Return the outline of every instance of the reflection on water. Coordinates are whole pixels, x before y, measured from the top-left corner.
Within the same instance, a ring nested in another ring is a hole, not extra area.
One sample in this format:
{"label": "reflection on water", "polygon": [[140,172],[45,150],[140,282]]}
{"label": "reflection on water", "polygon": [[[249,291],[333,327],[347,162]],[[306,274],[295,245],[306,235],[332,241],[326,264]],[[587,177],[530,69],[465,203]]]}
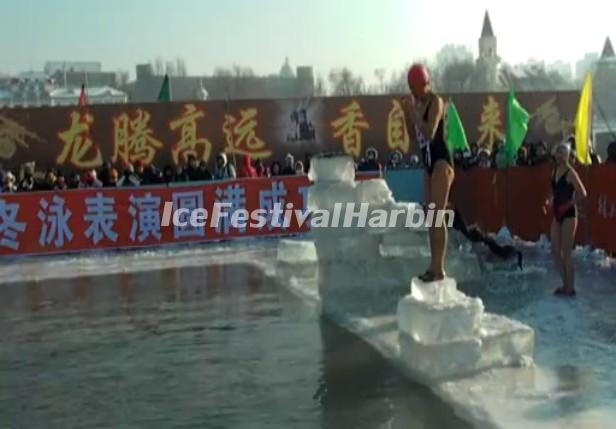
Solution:
{"label": "reflection on water", "polygon": [[374,350],[352,335],[321,320],[313,311],[275,286],[256,269],[245,265],[222,265],[203,268],[168,269],[164,271],[0,285],[0,427],[70,427],[227,428],[421,428],[466,427],[425,388],[404,381]]}

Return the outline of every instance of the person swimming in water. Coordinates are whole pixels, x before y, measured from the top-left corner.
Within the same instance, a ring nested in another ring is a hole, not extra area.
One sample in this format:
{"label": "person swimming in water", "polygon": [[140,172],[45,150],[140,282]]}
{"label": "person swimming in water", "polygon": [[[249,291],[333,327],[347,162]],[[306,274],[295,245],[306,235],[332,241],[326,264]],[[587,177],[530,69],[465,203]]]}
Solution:
{"label": "person swimming in water", "polygon": [[558,296],[572,297],[576,295],[574,276],[574,265],[572,255],[575,242],[575,237],[578,221],[576,205],[582,202],[587,196],[586,190],[576,171],[571,166],[569,160],[571,149],[570,143],[562,143],[556,146],[554,152],[555,166],[551,181],[552,195],[546,202],[546,210],[551,206],[553,215],[553,220],[551,226],[551,235],[552,251],[557,269],[563,281],[563,286],[556,289],[554,293]]}
{"label": "person swimming in water", "polygon": [[[410,137],[420,146],[427,175],[425,182],[425,188],[427,201],[433,210],[444,210],[448,204],[450,190],[454,179],[454,174],[453,162],[445,141],[444,130],[444,101],[431,90],[428,71],[424,65],[414,64],[408,72],[408,84],[412,95],[402,99]],[[445,264],[447,244],[447,225],[443,225],[429,228],[429,239],[431,254],[431,261],[429,269],[418,278],[426,283],[445,279]]]}

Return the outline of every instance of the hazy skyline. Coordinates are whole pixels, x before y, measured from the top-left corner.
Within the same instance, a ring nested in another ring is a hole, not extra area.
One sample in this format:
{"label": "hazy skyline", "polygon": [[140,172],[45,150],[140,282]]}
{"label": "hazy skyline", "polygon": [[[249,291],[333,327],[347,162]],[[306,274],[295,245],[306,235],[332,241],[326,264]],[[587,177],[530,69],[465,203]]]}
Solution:
{"label": "hazy skyline", "polygon": [[613,21],[614,6],[607,6],[600,0],[586,0],[583,9],[567,8],[559,2],[522,0],[498,4],[486,1],[467,1],[423,2],[415,0],[310,0],[302,3],[279,0],[235,0],[227,2],[204,0],[57,0],[45,2],[33,0],[2,0],[3,22],[0,28],[0,50],[3,54],[0,72],[13,73],[29,70],[41,70],[47,60],[100,60],[105,70],[128,70],[134,78],[134,64],[152,61],[157,57],[171,60],[179,57],[185,59],[190,75],[211,74],[217,66],[241,65],[251,67],[258,75],[278,72],[285,58],[289,56],[292,66],[312,65],[316,73],[326,78],[330,69],[346,66],[373,82],[375,69],[384,68],[391,72],[416,59],[433,57],[441,46],[448,43],[467,45],[476,54],[484,13],[488,8],[498,43],[498,53],[504,61],[513,64],[536,58],[550,63],[559,60],[574,63],[589,52],[600,52],[606,36],[616,36]]}

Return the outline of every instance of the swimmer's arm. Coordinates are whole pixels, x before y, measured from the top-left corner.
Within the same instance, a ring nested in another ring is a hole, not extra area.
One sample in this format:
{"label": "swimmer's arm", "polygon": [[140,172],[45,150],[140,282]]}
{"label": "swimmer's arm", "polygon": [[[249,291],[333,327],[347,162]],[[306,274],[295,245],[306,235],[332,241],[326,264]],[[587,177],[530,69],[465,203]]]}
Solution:
{"label": "swimmer's arm", "polygon": [[574,186],[575,192],[574,204],[579,204],[583,202],[587,197],[587,192],[580,178],[576,171],[571,170],[568,177],[568,181]]}
{"label": "swimmer's arm", "polygon": [[421,124],[421,129],[427,137],[428,135],[431,141],[433,140],[436,134],[437,128],[438,130],[438,125],[443,116],[444,108],[444,103],[441,97],[435,95],[436,101],[431,104],[430,109],[428,113],[428,124]]}

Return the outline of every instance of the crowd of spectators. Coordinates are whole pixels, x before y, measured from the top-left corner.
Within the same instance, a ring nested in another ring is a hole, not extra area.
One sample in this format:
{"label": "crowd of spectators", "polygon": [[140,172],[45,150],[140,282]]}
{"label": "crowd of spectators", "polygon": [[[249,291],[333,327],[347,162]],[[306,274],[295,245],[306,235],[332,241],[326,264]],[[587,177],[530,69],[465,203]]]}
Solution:
{"label": "crowd of spectators", "polygon": [[[152,164],[146,165],[138,161],[133,164],[124,162],[121,166],[116,166],[110,161],[105,161],[101,168],[85,170],[81,174],[74,172],[66,173],[56,169],[48,169],[45,173],[36,171],[34,162],[24,163],[17,174],[0,167],[1,193],[59,190],[87,188],[118,187],[130,187],[188,182],[202,182],[214,180],[225,180],[239,178],[252,178],[297,175],[306,175],[310,165],[311,154],[306,154],[304,161],[296,161],[291,154],[287,154],[282,164],[276,160],[267,165],[260,159],[253,160],[250,156],[238,156],[231,160],[226,153],[220,153],[216,158],[214,168],[211,172],[207,162],[198,160],[193,156],[189,156],[184,164],[173,167],[167,164],[162,170]],[[235,164],[236,160],[241,166],[238,171]]]}
{"label": "crowd of spectators", "polygon": [[[187,182],[200,182],[241,178],[252,178],[299,175],[307,174],[310,167],[311,154],[306,153],[304,161],[294,159],[293,155],[287,154],[282,163],[275,160],[266,164],[260,159],[253,159],[249,156],[235,156],[231,160],[226,153],[220,153],[216,158],[213,172],[209,167],[207,162],[198,160],[193,156],[189,156],[185,163],[176,167],[167,165],[161,170],[152,164],[146,165],[138,161],[133,164],[124,162],[121,166],[114,166],[112,162],[106,161],[100,169],[92,169],[79,173],[72,172],[66,174],[59,170],[49,169],[44,173],[35,171],[35,163],[25,163],[17,174],[4,170],[0,165],[0,179],[2,193],[109,187],[129,187]],[[468,150],[454,153],[454,164],[461,169],[483,168],[505,168],[507,164],[503,141],[494,146],[493,152],[472,143]],[[370,146],[356,165],[357,172],[382,172],[386,170],[413,169],[423,168],[420,158],[416,153],[406,157],[398,150],[394,151],[385,165],[380,163],[378,151]],[[524,142],[517,155],[515,162],[517,166],[537,166],[550,162],[551,157],[547,143],[543,141],[534,143]],[[616,163],[616,141],[608,145],[606,163]],[[572,150],[571,163],[576,164],[576,153]],[[600,163],[598,156],[592,155],[593,163]],[[242,165],[238,172],[236,162]],[[570,138],[573,148],[575,142]]]}
{"label": "crowd of spectators", "polygon": [[[454,165],[465,170],[475,168],[493,168],[498,169],[507,167],[507,160],[504,142],[498,142],[492,151],[485,148],[481,148],[475,143],[471,144],[469,149],[465,151],[458,151],[453,154]],[[418,155],[411,155],[405,159],[404,155],[397,150],[392,153],[384,169],[379,162],[376,150],[368,147],[365,157],[361,159],[357,166],[357,171],[371,171],[394,170],[412,168],[424,168]],[[524,142],[517,154],[515,160],[515,165],[529,167],[542,165],[551,162],[551,156],[548,144],[544,141],[539,141],[534,143]],[[608,145],[606,163],[616,163],[616,140]],[[603,163],[599,156],[591,153],[592,164]],[[575,149],[571,151],[571,164],[575,165],[577,161]],[[570,137],[568,142],[575,148],[574,138]]]}

